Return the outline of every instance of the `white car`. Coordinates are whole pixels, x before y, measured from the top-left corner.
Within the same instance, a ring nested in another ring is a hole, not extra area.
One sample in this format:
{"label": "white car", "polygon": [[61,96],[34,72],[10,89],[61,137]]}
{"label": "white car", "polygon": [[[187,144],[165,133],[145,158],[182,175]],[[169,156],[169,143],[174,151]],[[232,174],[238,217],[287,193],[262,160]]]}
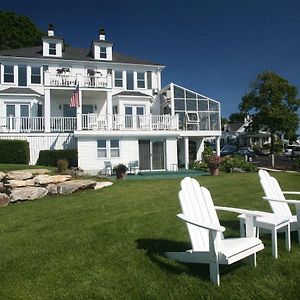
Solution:
{"label": "white car", "polygon": [[288,157],[292,157],[292,155],[293,149],[297,146],[295,145],[288,145],[286,148],[285,152],[284,150],[284,156]]}

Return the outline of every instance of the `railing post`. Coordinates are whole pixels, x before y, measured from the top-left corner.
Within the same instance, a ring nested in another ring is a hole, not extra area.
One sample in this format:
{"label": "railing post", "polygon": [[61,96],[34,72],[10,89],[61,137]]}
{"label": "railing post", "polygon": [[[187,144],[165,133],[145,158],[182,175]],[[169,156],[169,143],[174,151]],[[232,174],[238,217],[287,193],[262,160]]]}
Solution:
{"label": "railing post", "polygon": [[79,89],[79,106],[77,108],[77,130],[82,130],[82,91],[83,90]]}
{"label": "railing post", "polygon": [[45,132],[50,132],[50,116],[51,112],[50,103],[50,89],[45,89],[44,100],[44,109],[45,127]]}
{"label": "railing post", "polygon": [[9,115],[9,130],[12,130],[13,128],[13,115]]}

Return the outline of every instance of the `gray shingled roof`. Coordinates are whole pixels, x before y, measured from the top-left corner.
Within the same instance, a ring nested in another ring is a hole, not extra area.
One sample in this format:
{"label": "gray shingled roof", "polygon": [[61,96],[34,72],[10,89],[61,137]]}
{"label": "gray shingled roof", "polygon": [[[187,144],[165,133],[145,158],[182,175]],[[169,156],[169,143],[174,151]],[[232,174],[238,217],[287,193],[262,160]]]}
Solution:
{"label": "gray shingled roof", "polygon": [[147,96],[148,97],[152,97],[148,95],[140,92],[130,91],[123,91],[119,93],[112,96],[143,96],[143,97]]}
{"label": "gray shingled roof", "polygon": [[[37,46],[35,47],[21,48],[17,49],[1,50],[0,52],[0,56],[18,57],[33,58],[49,58],[43,56],[42,46]],[[90,61],[95,61],[91,54],[90,49],[85,48],[81,48],[65,47],[65,51],[63,53],[62,58],[50,58],[56,60],[69,60]],[[142,64],[143,65],[157,65],[162,66],[162,64],[155,63],[145,60],[140,59],[133,57],[124,55],[117,52],[113,51],[113,58],[111,62],[116,63]]]}
{"label": "gray shingled roof", "polygon": [[19,94],[30,95],[35,94],[33,95],[38,95],[42,96],[41,94],[30,88],[11,87],[0,91],[1,94]]}

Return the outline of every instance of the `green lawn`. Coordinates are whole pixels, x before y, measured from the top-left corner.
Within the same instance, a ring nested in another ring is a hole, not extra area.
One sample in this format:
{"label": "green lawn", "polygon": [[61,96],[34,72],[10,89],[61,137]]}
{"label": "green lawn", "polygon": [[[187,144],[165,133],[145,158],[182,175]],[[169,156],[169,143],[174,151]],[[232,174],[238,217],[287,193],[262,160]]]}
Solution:
{"label": "green lawn", "polygon": [[[217,287],[209,281],[208,265],[191,265],[178,263],[164,257],[164,251],[177,251],[189,249],[189,239],[185,224],[175,216],[180,211],[178,197],[180,179],[117,180],[113,186],[97,191],[84,191],[72,195],[46,198],[30,202],[24,202],[0,209],[0,299],[124,299],[298,299],[300,278],[300,250],[295,232],[292,236],[292,252],[286,253],[284,243],[284,236],[279,235],[279,258],[275,261],[271,254],[271,240],[269,235],[261,236],[266,249],[258,253],[256,269],[244,262],[221,267],[221,286]],[[222,205],[269,211],[268,204],[261,199],[262,193],[257,174],[223,174],[214,177],[206,176],[196,178],[210,190],[216,205]],[[218,214],[222,223],[227,228],[225,235],[238,236],[239,225],[235,214],[222,212]],[[299,185],[300,174],[274,173],[285,190],[295,190]]]}

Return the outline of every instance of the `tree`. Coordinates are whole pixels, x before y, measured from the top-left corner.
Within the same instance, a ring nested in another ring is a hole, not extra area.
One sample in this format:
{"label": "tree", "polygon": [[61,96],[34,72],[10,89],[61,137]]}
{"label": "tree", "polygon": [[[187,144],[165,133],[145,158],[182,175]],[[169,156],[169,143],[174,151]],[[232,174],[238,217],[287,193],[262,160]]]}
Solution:
{"label": "tree", "polygon": [[0,11],[0,50],[7,49],[13,49],[25,47],[37,46],[41,44],[41,37],[45,34],[39,30],[29,18],[24,16],[19,16],[12,12],[4,11]]}
{"label": "tree", "polygon": [[246,114],[239,112],[235,112],[237,113],[232,113],[229,117],[229,122],[232,123],[240,122],[244,122],[244,120],[246,116]]}
{"label": "tree", "polygon": [[297,96],[298,92],[296,87],[292,85],[285,79],[271,71],[266,71],[257,75],[255,80],[250,84],[250,91],[242,97],[242,101],[239,106],[241,113],[250,114],[253,116],[250,125],[250,131],[255,132],[259,131],[261,129],[268,130],[271,134],[271,153],[274,153],[274,148],[275,134],[284,134],[287,136],[292,136],[297,130],[299,122],[299,118],[297,111],[300,105],[300,100]]}

